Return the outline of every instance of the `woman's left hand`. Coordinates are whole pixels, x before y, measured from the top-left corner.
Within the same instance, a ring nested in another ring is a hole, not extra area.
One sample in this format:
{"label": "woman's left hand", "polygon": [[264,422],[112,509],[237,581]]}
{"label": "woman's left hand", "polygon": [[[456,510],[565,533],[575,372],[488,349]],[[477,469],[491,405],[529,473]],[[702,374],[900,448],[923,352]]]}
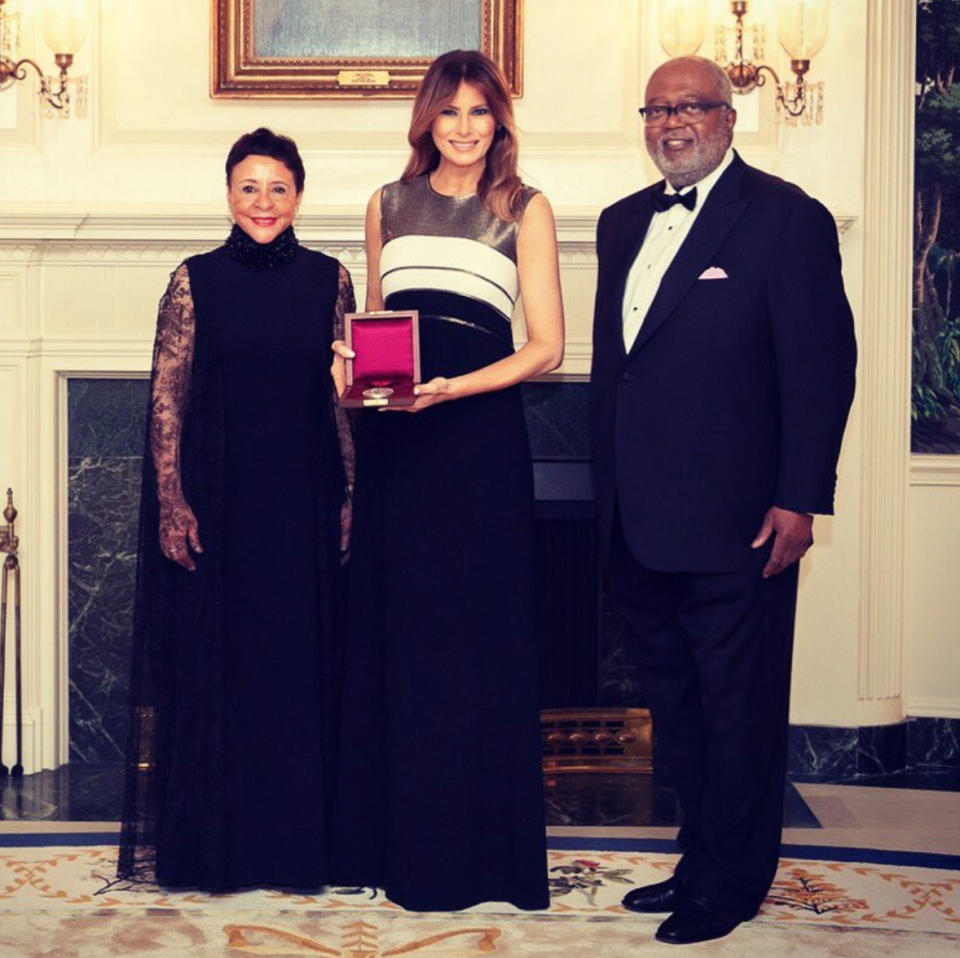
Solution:
{"label": "woman's left hand", "polygon": [[385,407],[380,411],[399,411],[416,413],[435,405],[455,398],[453,382],[445,377],[436,377],[427,382],[414,386],[414,392],[417,398],[412,405],[403,407]]}

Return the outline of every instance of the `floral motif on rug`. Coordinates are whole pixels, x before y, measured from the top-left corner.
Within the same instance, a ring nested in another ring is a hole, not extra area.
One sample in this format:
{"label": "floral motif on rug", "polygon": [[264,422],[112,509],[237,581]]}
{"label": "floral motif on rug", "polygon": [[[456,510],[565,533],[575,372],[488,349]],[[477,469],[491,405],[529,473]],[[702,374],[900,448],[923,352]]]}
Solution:
{"label": "floral motif on rug", "polygon": [[630,877],[632,870],[629,866],[611,867],[590,859],[578,858],[569,863],[553,865],[549,868],[549,884],[551,900],[575,893],[584,897],[590,905],[595,905],[598,891],[610,884],[634,885],[634,880]]}
{"label": "floral motif on rug", "polygon": [[[901,921],[908,922],[930,918],[934,924],[943,924],[946,932],[960,932],[960,873],[944,873],[943,877],[928,876],[933,870],[834,862],[800,862],[781,860],[776,881],[768,894],[763,911],[783,921],[801,919],[806,915],[829,918],[832,923],[851,926],[885,925]],[[871,894],[858,894],[860,889],[870,889]]]}

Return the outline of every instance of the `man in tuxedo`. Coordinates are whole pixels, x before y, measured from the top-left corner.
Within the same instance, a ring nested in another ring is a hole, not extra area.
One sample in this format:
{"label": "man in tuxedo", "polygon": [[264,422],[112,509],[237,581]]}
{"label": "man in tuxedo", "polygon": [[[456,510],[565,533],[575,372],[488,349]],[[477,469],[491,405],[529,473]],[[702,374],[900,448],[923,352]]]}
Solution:
{"label": "man in tuxedo", "polygon": [[687,56],[662,64],[647,83],[644,113],[646,147],[665,180],[615,203],[600,216],[597,238],[599,268],[593,344],[592,407],[595,483],[601,546],[608,561],[606,591],[637,642],[644,685],[663,757],[682,806],[681,859],[671,879],[629,892],[623,904],[634,911],[671,913],[657,929],[658,940],[682,944],[721,937],[756,913],[775,875],[781,834],[792,642],[799,559],[812,543],[813,513],[832,514],[837,459],[854,387],[856,353],[851,312],[843,289],[836,225],[826,209],[796,186],[750,167],[730,148],[736,119],[729,80],[713,61]]}

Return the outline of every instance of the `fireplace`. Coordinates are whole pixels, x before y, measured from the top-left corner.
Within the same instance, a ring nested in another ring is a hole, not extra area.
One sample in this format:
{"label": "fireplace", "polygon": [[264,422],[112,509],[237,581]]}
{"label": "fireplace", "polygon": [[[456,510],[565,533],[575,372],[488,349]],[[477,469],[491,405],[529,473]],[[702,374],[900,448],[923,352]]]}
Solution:
{"label": "fireplace", "polygon": [[[548,769],[592,769],[637,771],[649,767],[649,726],[630,654],[630,647],[617,620],[603,608],[599,562],[594,531],[587,420],[588,383],[552,381],[525,385],[525,403],[533,453],[537,507],[536,541],[538,629],[542,662],[541,706],[544,711],[544,740]],[[148,388],[145,378],[122,378],[70,378],[67,391],[67,454],[69,675],[69,752],[71,762],[107,764],[123,759],[131,620],[136,558],[137,510]]]}
{"label": "fireplace", "polygon": [[602,564],[597,545],[590,459],[568,458],[535,459],[537,628],[540,649],[542,734],[545,772],[554,774],[564,772],[648,772],[652,770],[652,724],[648,710],[635,701],[626,707],[618,697],[611,705],[608,687],[605,691],[602,678],[611,672],[610,643],[622,659],[624,634],[616,629],[614,618],[603,614]]}

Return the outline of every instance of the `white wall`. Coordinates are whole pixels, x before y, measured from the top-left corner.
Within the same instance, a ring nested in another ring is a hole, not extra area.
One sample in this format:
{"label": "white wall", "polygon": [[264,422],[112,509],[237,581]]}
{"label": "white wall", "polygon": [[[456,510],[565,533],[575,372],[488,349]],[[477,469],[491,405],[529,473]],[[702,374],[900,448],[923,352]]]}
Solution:
{"label": "white wall", "polygon": [[909,714],[960,718],[960,626],[958,622],[958,578],[960,574],[960,464],[940,456],[914,456],[909,503],[910,536],[907,569],[907,618],[908,640],[906,651],[907,703]]}
{"label": "white wall", "polygon": [[[234,101],[209,98],[209,2],[168,0],[158,18],[155,5],[133,0],[100,0],[97,26],[74,68],[90,75],[90,114],[86,120],[41,120],[30,81],[0,95],[0,485],[13,484],[23,513],[21,532],[27,591],[29,761],[50,765],[63,758],[64,596],[57,557],[64,537],[62,491],[56,482],[62,439],[63,376],[70,373],[120,374],[146,369],[156,303],[168,272],[184,255],[216,244],[226,229],[222,161],[236,134],[265,123],[295,137],[304,152],[308,180],[300,234],[341,257],[363,287],[362,207],[375,186],[397,177],[404,163],[409,101]],[[525,0],[525,95],[517,104],[525,179],[544,189],[557,210],[569,331],[566,373],[583,375],[589,367],[589,335],[595,267],[592,245],[593,225],[601,206],[645,184],[655,175],[643,152],[639,116],[644,77],[665,57],[655,38],[655,5],[644,0]],[[834,5],[829,43],[813,64],[811,79],[827,81],[824,126],[781,128],[772,123],[768,99],[741,108],[744,128],[735,141],[747,160],[799,183],[850,224],[843,238],[844,274],[861,335],[870,331],[863,316],[864,286],[884,279],[864,276],[864,169],[868,9],[881,0],[847,0]],[[873,600],[861,590],[863,528],[862,419],[859,404],[854,410],[841,461],[836,518],[816,520],[817,546],[802,571],[792,719],[803,724],[855,725],[863,721],[863,609]],[[960,714],[960,673],[946,600],[952,583],[944,557],[957,551],[957,532],[942,519],[955,488],[925,488],[911,502],[910,586],[904,655],[909,663],[909,702],[936,702],[937,715]],[[25,53],[49,61],[22,0]],[[766,56],[781,69],[786,63],[770,32]],[[887,716],[903,714],[899,688]]]}

